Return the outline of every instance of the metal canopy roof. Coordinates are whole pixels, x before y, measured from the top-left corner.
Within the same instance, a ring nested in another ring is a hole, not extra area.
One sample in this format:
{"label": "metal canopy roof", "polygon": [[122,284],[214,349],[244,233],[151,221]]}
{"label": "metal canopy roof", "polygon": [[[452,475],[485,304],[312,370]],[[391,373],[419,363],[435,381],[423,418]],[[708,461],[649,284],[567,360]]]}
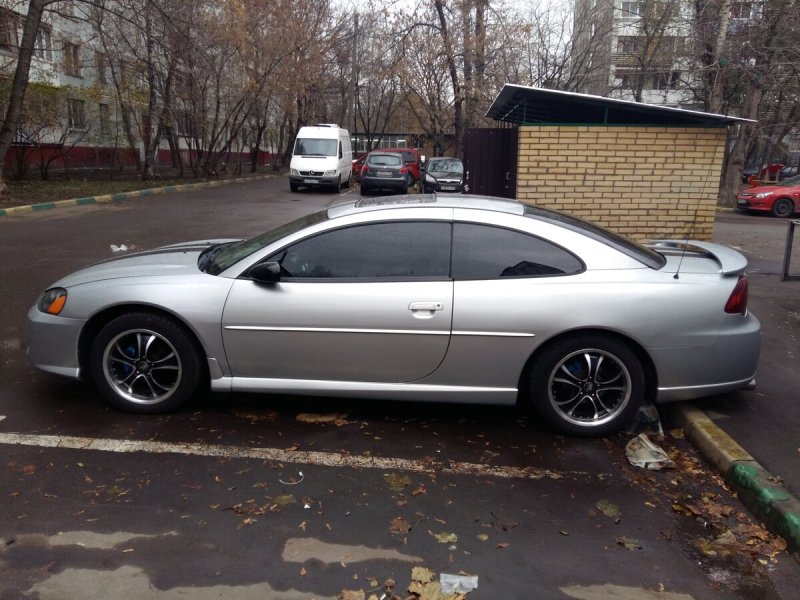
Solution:
{"label": "metal canopy roof", "polygon": [[648,125],[671,126],[724,127],[739,122],[754,122],[747,119],[675,108],[666,107],[577,93],[515,85],[505,84],[485,115],[495,120],[520,125],[555,124],[594,125]]}

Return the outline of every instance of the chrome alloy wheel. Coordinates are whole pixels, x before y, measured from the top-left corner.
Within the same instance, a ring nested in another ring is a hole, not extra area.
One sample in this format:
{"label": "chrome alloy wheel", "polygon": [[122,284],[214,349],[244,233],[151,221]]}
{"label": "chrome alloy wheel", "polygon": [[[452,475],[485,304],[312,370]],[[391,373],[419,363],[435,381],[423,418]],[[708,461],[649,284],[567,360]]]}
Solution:
{"label": "chrome alloy wheel", "polygon": [[181,381],[182,375],[182,364],[178,353],[170,341],[155,331],[144,329],[130,329],[122,332],[112,338],[105,348],[102,359],[103,374],[110,387],[123,398],[133,403],[142,405],[157,404],[167,399],[174,393]]}
{"label": "chrome alloy wheel", "polygon": [[551,372],[548,383],[548,399],[555,412],[565,421],[581,427],[592,427],[602,425],[611,421],[624,411],[631,397],[632,383],[631,376],[625,364],[614,355],[604,350],[586,348],[570,354],[557,363]]}

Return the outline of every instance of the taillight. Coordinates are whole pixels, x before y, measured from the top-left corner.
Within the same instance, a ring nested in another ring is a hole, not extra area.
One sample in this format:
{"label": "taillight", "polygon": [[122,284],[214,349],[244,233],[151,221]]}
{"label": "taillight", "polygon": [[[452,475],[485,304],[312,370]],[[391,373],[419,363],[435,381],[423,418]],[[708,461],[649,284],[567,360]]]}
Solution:
{"label": "taillight", "polygon": [[746,276],[740,276],[738,281],[728,299],[725,306],[725,312],[729,314],[740,314],[744,315],[747,313],[748,295],[748,282]]}
{"label": "taillight", "polygon": [[399,171],[399,173],[403,174],[407,174],[408,173],[408,169],[405,167],[401,167]]}

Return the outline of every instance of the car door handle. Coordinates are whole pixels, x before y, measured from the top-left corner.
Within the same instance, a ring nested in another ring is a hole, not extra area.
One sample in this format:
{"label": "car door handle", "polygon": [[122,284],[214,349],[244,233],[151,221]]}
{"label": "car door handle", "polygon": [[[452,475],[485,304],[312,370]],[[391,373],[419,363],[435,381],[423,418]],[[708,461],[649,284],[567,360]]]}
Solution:
{"label": "car door handle", "polygon": [[444,309],[443,302],[430,301],[428,302],[411,302],[408,308],[412,311],[440,311]]}

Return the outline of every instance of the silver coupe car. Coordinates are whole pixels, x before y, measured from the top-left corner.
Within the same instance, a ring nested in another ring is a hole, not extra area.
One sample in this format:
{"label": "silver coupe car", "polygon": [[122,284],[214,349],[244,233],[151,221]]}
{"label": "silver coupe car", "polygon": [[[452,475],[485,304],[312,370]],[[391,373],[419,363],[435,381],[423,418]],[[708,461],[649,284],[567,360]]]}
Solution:
{"label": "silver coupe car", "polygon": [[359,200],[320,211],[248,240],[217,240],[178,244],[108,260],[66,276],[43,293],[28,314],[29,353],[33,364],[44,371],[77,378],[90,376],[110,403],[125,410],[153,413],[176,409],[204,386],[212,390],[494,404],[530,403],[555,429],[575,435],[607,435],[625,426],[645,399],[660,402],[696,398],[753,386],[760,348],[760,323],[747,309],[746,259],[734,250],[712,243],[662,240],[644,247],[574,217],[508,200],[460,195],[415,195]]}

